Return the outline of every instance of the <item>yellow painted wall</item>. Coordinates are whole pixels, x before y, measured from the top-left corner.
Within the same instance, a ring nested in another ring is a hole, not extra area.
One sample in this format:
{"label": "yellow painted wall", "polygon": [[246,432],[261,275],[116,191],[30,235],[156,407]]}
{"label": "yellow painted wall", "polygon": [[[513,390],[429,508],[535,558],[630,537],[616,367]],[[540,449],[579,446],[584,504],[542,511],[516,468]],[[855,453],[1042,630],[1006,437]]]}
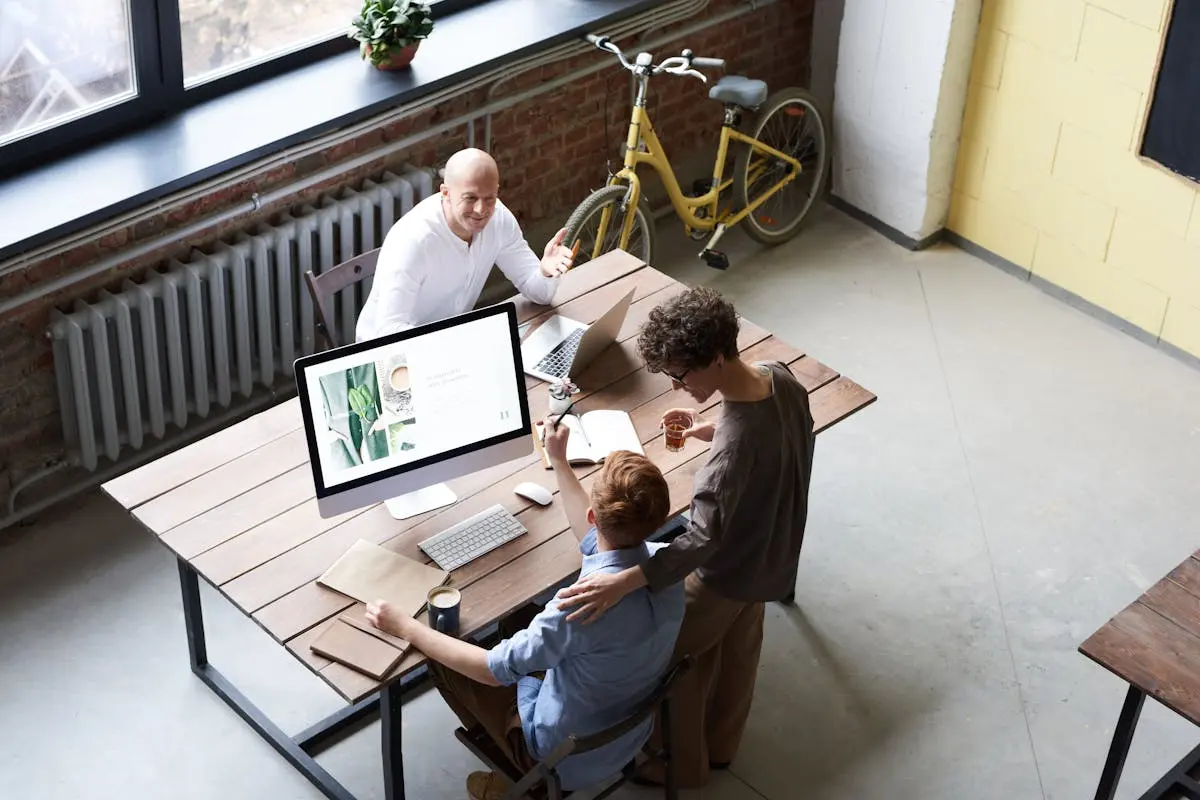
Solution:
{"label": "yellow painted wall", "polygon": [[1167,11],[1167,0],[985,0],[973,65],[948,227],[958,234],[1195,355],[1200,356],[1200,188],[1135,156]]}

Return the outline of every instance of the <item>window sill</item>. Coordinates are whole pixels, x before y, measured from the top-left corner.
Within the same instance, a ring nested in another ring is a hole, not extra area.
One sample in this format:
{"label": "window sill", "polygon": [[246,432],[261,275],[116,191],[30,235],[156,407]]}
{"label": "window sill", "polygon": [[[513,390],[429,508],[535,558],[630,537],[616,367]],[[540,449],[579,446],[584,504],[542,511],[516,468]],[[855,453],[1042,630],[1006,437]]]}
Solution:
{"label": "window sill", "polygon": [[0,182],[0,262],[319,135],[358,122],[494,68],[591,31],[601,32],[604,25],[657,5],[660,0],[493,0],[455,13],[440,21],[432,37],[423,43],[410,70],[379,72],[361,60],[357,51],[348,51],[205,102],[152,126]]}

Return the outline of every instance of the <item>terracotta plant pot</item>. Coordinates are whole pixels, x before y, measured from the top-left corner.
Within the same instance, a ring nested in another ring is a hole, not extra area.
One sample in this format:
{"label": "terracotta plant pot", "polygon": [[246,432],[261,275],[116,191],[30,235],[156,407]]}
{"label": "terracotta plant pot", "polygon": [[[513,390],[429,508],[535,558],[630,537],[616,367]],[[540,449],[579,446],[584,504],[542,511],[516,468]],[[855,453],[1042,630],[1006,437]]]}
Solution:
{"label": "terracotta plant pot", "polygon": [[[385,70],[395,70],[404,68],[410,65],[414,58],[419,46],[419,41],[403,48],[399,51],[392,51],[388,58],[374,64],[378,69]],[[366,56],[370,58],[372,48],[368,45],[366,49]]]}

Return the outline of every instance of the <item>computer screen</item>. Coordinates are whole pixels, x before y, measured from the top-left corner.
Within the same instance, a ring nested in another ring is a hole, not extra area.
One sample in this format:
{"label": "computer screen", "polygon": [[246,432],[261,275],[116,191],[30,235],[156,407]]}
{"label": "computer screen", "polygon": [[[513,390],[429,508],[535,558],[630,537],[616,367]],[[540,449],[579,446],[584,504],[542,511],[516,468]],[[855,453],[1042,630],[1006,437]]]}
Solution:
{"label": "computer screen", "polygon": [[521,361],[515,307],[508,302],[364,343],[357,343],[299,359],[295,367],[316,492],[322,515],[338,513],[409,492],[532,452],[531,428]]}

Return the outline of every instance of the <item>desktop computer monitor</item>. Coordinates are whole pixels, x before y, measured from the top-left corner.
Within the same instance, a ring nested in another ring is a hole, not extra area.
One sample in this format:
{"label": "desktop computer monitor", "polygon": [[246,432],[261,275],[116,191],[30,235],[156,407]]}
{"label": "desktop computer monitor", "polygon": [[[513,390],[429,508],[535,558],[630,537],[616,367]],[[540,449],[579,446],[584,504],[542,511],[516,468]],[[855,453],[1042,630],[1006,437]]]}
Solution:
{"label": "desktop computer monitor", "polygon": [[515,306],[507,302],[363,343],[357,343],[297,359],[295,372],[320,516],[330,517],[382,500],[398,520],[455,502],[454,493],[440,482],[533,453],[531,424],[523,374]]}

